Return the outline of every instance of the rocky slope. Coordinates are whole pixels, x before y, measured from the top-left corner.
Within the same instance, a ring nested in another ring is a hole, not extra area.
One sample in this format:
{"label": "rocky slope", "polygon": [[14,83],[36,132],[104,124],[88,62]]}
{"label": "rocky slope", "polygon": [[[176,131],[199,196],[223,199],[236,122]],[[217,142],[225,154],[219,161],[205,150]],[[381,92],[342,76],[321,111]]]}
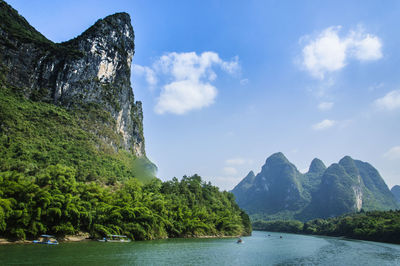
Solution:
{"label": "rocky slope", "polygon": [[394,196],[399,203],[400,203],[400,186],[398,185],[396,185],[392,187],[391,191]]}
{"label": "rocky slope", "polygon": [[251,173],[236,186],[233,190],[239,206],[248,211],[254,218],[271,219],[294,219],[307,220],[315,218],[323,218],[335,216],[351,212],[356,212],[362,210],[384,210],[400,208],[399,206],[382,178],[376,169],[369,164],[346,156],[337,163],[326,168],[322,161],[317,158],[313,160],[307,173],[301,174],[294,165],[287,160],[282,153],[275,153],[268,158],[260,173],[255,176]]}
{"label": "rocky slope", "polygon": [[[121,148],[131,152],[138,157],[145,156],[145,151],[142,121],[143,117],[141,102],[135,102],[133,93],[130,83],[130,70],[134,49],[134,33],[130,21],[129,15],[125,13],[118,13],[99,20],[91,27],[79,36],[69,41],[58,44],[52,42],[38,32],[22,17],[4,1],[0,1],[0,68],[3,80],[7,85],[32,100],[45,102],[72,108],[87,105],[95,105],[110,113],[115,121],[114,131],[120,136],[118,141],[104,137],[105,141],[112,145],[116,150]],[[100,132],[95,132],[100,136]]]}
{"label": "rocky slope", "polygon": [[255,176],[253,172],[250,172],[244,180],[232,191],[235,195],[240,206],[252,213],[259,211],[270,213],[275,213],[281,210],[295,210],[301,208],[307,202],[303,194],[303,189],[300,183],[300,178],[301,174],[296,168],[296,167],[287,160],[282,153],[276,153],[268,158],[260,173]]}

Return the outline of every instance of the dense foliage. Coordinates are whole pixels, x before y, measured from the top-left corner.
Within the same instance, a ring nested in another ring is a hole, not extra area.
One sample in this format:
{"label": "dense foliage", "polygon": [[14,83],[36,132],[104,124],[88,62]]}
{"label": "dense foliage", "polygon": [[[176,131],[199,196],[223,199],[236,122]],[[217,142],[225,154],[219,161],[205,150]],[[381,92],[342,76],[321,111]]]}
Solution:
{"label": "dense foliage", "polygon": [[200,176],[184,177],[180,182],[176,179],[162,183],[157,178],[144,186],[135,179],[129,179],[119,186],[105,187],[95,182],[77,182],[75,178],[75,171],[70,167],[59,165],[47,168],[47,173],[33,179],[15,171],[2,173],[0,179],[0,235],[17,239],[31,238],[44,233],[50,233],[60,236],[82,232],[89,232],[91,236],[96,237],[104,236],[108,234],[125,234],[134,239],[139,240],[172,237],[184,237],[208,235],[238,235],[250,233],[250,221],[247,215],[238,208],[231,193],[225,192],[219,192],[218,188],[202,182]]}
{"label": "dense foliage", "polygon": [[400,210],[395,211],[374,211],[366,212],[362,211],[356,214],[346,215],[338,217],[326,219],[316,219],[304,223],[297,221],[257,221],[253,223],[253,228],[257,230],[309,234],[333,236],[343,236],[351,238],[400,244]]}
{"label": "dense foliage", "polygon": [[28,100],[1,84],[0,78],[0,236],[19,239],[32,238],[44,233],[54,234],[59,236],[81,232],[87,232],[95,238],[109,234],[125,234],[136,240],[160,238],[211,235],[237,235],[250,233],[250,219],[237,205],[232,194],[227,192],[219,192],[218,188],[203,182],[199,176],[185,177],[180,181],[176,179],[164,183],[152,176],[153,165],[144,158],[140,159],[118,147],[120,137],[112,128],[116,124],[108,113],[93,105],[77,108],[67,109],[50,104]]}
{"label": "dense foliage", "polygon": [[[92,181],[96,180],[108,185],[112,185],[131,177],[136,177],[145,183],[155,177],[151,171],[152,165],[146,158],[137,159],[130,153],[122,149],[118,145],[121,141],[121,136],[115,133],[115,123],[110,114],[104,111],[98,106],[92,104],[70,110],[50,104],[28,100],[21,96],[16,95],[6,87],[0,85],[0,171],[2,176],[8,172],[16,172],[32,179],[38,179],[50,172],[55,165],[71,168],[77,181]],[[114,146],[108,144],[114,142]]]}

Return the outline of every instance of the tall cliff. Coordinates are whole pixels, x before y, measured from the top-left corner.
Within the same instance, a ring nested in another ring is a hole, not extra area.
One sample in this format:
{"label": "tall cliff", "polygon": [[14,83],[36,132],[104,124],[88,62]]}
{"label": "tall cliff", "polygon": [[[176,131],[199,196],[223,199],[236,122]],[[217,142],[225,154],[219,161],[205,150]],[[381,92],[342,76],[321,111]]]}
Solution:
{"label": "tall cliff", "polygon": [[[134,53],[134,34],[129,15],[125,13],[118,13],[99,20],[91,27],[79,36],[69,41],[58,44],[52,42],[38,32],[22,17],[4,1],[0,1],[0,68],[3,81],[10,87],[32,100],[45,102],[71,108],[93,105],[97,106],[110,113],[115,121],[114,131],[120,136],[119,140],[103,138],[116,149],[124,149],[139,157],[145,156],[145,149],[142,122],[143,118],[141,102],[135,101],[130,82],[131,64]],[[101,135],[100,131],[95,133]]]}

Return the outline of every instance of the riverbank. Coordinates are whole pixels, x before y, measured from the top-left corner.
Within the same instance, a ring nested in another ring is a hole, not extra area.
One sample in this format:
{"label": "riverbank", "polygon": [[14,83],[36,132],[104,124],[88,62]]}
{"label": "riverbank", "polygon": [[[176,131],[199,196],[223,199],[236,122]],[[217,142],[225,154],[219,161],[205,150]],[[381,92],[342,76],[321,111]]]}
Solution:
{"label": "riverbank", "polygon": [[0,265],[24,265],[28,263],[34,265],[50,265],[54,264],[65,265],[227,265],[360,265],[400,265],[400,246],[387,244],[362,241],[350,241],[339,238],[316,237],[293,234],[270,233],[271,237],[267,237],[268,233],[258,231],[254,231],[252,236],[243,238],[244,244],[238,245],[234,239],[221,238],[217,239],[187,239],[183,238],[152,241],[136,241],[129,243],[107,243],[95,241],[84,241],[71,244],[67,243],[56,246],[36,245],[6,245],[0,246]]}
{"label": "riverbank", "polygon": [[[97,239],[90,238],[90,235],[87,233],[79,233],[81,234],[73,235],[67,235],[63,237],[57,239],[60,243],[67,242],[74,242],[93,241],[97,241]],[[222,238],[220,239],[231,238],[236,238],[245,236],[243,235],[234,235],[230,236],[224,235],[197,235],[199,236],[193,235],[195,236],[186,236],[174,238],[170,238],[166,237],[166,238],[153,239],[153,240],[166,239],[214,239]],[[4,238],[0,238],[0,245],[25,244],[32,244],[34,240],[12,240]],[[141,240],[136,240],[139,241],[143,241]]]}
{"label": "riverbank", "polygon": [[279,232],[292,233],[306,235],[313,235],[339,237],[345,237],[349,239],[365,240],[370,241],[396,244],[400,244],[400,211],[373,211],[369,212],[362,212],[354,214],[350,214],[338,217],[326,219],[317,219],[309,221],[305,223],[298,221],[257,221],[253,223],[253,229],[262,231]]}

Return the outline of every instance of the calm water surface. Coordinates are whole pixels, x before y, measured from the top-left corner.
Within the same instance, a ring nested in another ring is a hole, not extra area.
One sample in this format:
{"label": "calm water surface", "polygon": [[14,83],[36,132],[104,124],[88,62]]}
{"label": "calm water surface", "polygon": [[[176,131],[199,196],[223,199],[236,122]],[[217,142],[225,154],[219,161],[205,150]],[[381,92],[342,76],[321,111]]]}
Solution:
{"label": "calm water surface", "polygon": [[120,265],[400,265],[400,245],[395,245],[372,242],[348,240],[337,238],[307,236],[290,234],[271,233],[254,231],[252,236],[243,238],[244,244],[236,244],[236,239],[176,239],[123,243],[105,243],[92,241],[76,243],[64,243],[54,246],[28,244],[0,246],[0,265]]}

